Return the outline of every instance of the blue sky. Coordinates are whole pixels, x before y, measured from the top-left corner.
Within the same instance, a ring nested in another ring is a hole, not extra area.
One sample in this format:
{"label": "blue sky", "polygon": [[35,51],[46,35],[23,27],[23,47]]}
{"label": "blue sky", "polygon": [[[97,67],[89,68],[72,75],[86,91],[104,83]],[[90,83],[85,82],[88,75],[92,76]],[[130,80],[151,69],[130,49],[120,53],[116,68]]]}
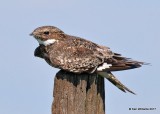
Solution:
{"label": "blue sky", "polygon": [[[106,96],[106,114],[115,114],[119,113],[124,114],[160,114],[160,83],[159,85],[160,77],[159,69],[160,47],[160,0],[100,0],[102,1],[94,0],[31,0],[24,1],[20,0],[16,0],[12,1],[6,0],[4,1],[0,1],[0,29],[1,33],[0,50],[1,55],[0,64],[0,114],[51,114],[51,108],[54,76],[58,70],[49,66],[46,62],[41,59],[33,57],[34,50],[38,45],[34,38],[30,37],[29,34],[37,27],[45,25],[53,25],[58,27],[66,33],[73,35],[82,37],[102,45],[110,47],[112,51],[120,53],[124,56],[130,57],[134,59],[151,63],[151,66],[144,66],[138,69],[121,72],[114,72],[115,75],[130,89],[137,93],[137,95],[133,95],[129,93],[123,93],[106,80],[105,84]],[[156,108],[155,110],[145,111],[131,110],[130,112],[129,108]]]}

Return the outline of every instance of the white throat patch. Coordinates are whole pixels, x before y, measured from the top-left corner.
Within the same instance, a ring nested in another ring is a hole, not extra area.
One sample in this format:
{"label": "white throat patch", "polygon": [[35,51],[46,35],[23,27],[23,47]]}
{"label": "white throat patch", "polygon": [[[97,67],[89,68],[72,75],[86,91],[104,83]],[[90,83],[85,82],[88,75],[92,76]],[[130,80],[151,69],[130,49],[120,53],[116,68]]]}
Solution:
{"label": "white throat patch", "polygon": [[36,40],[40,43],[38,44],[44,44],[42,45],[47,46],[54,43],[54,42],[59,41],[54,39],[49,39],[45,41],[38,39]]}

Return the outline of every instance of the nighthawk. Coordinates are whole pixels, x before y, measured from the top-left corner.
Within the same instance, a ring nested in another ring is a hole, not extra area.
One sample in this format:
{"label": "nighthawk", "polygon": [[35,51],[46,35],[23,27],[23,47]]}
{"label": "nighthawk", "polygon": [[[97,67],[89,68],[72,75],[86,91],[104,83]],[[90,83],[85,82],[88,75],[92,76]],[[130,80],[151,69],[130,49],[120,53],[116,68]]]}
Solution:
{"label": "nighthawk", "polygon": [[110,48],[103,46],[97,44],[82,38],[74,36],[68,35],[58,28],[53,26],[43,26],[35,29],[30,35],[34,37],[39,43],[39,45],[35,50],[34,55],[38,57],[42,58],[50,65],[56,68],[62,69],[62,70],[75,73],[78,74],[83,73],[87,73],[91,74],[95,72],[99,75],[104,77],[117,87],[124,92],[128,91],[129,92],[135,94],[135,93],[122,84],[111,72],[112,71],[118,71],[132,69],[140,67],[144,64],[143,62],[135,61],[131,59],[121,56],[121,54],[115,53],[110,50]]}

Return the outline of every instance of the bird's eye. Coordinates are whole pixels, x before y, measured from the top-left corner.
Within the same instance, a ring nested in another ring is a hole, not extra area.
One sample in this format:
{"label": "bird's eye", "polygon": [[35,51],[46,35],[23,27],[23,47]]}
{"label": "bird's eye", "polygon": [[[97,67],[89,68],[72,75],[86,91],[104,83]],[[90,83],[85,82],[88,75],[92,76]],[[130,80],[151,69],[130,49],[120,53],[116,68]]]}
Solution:
{"label": "bird's eye", "polygon": [[44,34],[47,35],[49,34],[49,31],[45,31]]}

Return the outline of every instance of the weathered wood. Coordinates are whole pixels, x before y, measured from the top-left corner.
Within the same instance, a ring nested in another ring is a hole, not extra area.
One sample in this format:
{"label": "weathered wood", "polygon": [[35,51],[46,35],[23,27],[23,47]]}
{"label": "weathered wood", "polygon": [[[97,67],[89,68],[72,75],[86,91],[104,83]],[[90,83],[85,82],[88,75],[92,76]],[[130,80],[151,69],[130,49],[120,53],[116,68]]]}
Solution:
{"label": "weathered wood", "polygon": [[54,90],[53,94],[54,100],[52,106],[52,114],[105,114],[105,101],[104,82],[104,78],[99,76],[98,77],[96,73],[94,74],[75,74],[66,72],[61,70],[56,75],[54,82]]}

